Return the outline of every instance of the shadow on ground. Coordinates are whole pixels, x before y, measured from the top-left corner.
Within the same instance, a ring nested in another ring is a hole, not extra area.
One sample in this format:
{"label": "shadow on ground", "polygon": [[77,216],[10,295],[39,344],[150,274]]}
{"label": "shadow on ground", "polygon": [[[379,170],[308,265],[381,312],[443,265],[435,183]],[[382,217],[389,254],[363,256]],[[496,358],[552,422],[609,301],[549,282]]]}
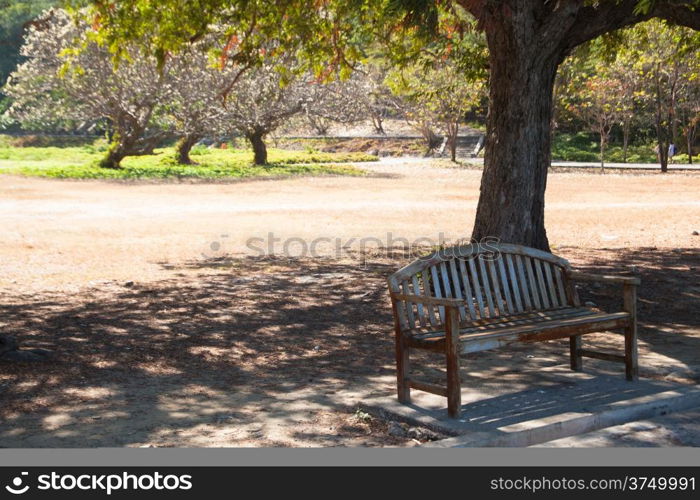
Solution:
{"label": "shadow on ground", "polygon": [[[0,331],[16,335],[25,345],[54,349],[54,359],[47,363],[0,363],[1,430],[0,446],[136,446],[155,442],[160,446],[256,446],[386,444],[386,437],[368,436],[369,429],[332,416],[338,412],[352,416],[355,408],[341,397],[345,391],[368,395],[392,392],[393,362],[392,322],[385,283],[386,276],[409,261],[407,252],[394,251],[341,260],[260,258],[238,258],[191,262],[180,265],[163,264],[173,271],[173,280],[143,284],[106,283],[77,294],[14,295],[0,298]],[[697,280],[700,258],[695,248],[670,252],[653,249],[595,250],[564,248],[557,251],[582,269],[611,272],[631,264],[641,273],[640,310],[642,354],[659,354],[685,366],[700,365],[700,289]],[[559,342],[470,355],[464,366],[466,380],[486,386],[514,377],[527,365],[549,366],[565,363],[569,354]],[[618,307],[613,288],[584,288],[581,295],[607,309]],[[433,368],[438,368],[442,360],[432,358]],[[280,428],[293,429],[285,436]]]}

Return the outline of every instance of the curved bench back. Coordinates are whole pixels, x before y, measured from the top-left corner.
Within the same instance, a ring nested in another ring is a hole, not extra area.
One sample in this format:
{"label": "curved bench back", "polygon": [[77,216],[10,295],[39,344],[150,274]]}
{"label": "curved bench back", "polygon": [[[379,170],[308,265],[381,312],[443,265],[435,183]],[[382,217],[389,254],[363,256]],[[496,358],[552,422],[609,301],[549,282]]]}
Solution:
{"label": "curved bench back", "polygon": [[[433,297],[465,299],[467,305],[460,308],[460,319],[465,322],[568,307],[575,305],[574,291],[568,283],[566,272],[570,267],[569,262],[548,252],[518,245],[487,243],[449,247],[420,258],[391,275],[388,280],[390,290],[395,293]],[[432,328],[441,326],[445,319],[444,307],[409,303],[404,301],[397,301],[398,318],[402,330],[425,327]]]}

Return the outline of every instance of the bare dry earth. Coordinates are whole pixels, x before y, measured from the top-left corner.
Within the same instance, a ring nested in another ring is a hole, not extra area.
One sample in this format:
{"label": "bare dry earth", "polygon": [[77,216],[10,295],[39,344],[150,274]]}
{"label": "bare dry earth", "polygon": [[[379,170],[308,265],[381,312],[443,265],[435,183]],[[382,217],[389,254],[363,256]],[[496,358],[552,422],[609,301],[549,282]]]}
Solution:
{"label": "bare dry earth", "polygon": [[[0,446],[301,446],[410,445],[412,441],[386,436],[386,426],[355,413],[359,400],[392,391],[392,340],[384,277],[411,258],[408,252],[376,249],[404,237],[409,243],[435,243],[468,237],[475,213],[480,171],[393,161],[369,167],[374,175],[363,178],[306,178],[226,184],[130,184],[56,181],[0,176],[0,333],[16,334],[24,343],[56,350],[54,361],[43,364],[0,363]],[[700,232],[700,176],[688,174],[659,175],[554,173],[548,178],[547,227],[556,252],[584,268],[611,271],[635,264],[645,281],[640,296],[642,362],[647,375],[689,380],[700,363],[700,283],[698,279]],[[478,355],[469,361],[469,374],[486,385],[506,371],[566,363],[566,350],[552,342],[544,346]],[[585,298],[610,309],[617,305],[613,288],[584,289]],[[615,338],[600,336],[595,342],[618,348]],[[273,233],[275,256],[262,256]],[[309,254],[313,240],[316,258]]]}

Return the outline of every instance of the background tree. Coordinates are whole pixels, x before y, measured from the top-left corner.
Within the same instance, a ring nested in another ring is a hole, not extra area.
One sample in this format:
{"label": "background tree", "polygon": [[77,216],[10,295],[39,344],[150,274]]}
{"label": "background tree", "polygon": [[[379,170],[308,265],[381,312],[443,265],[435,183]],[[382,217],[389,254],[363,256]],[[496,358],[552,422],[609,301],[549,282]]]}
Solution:
{"label": "background tree", "polygon": [[594,74],[577,73],[575,77],[568,82],[568,87],[560,94],[560,99],[565,109],[569,112],[584,120],[590,130],[598,135],[601,171],[604,171],[605,150],[607,145],[612,127],[621,120],[625,103],[624,89],[622,83],[606,70],[598,66],[593,69]]}
{"label": "background tree", "polygon": [[279,66],[273,62],[268,62],[259,67],[253,68],[242,74],[228,96],[224,108],[224,117],[231,131],[239,133],[248,139],[253,149],[255,165],[267,165],[267,149],[264,138],[290,118],[303,112],[305,104],[311,99],[310,86],[318,84],[292,72],[285,74],[278,70]]}
{"label": "background tree", "polygon": [[[419,127],[430,131],[434,127],[445,133],[450,151],[452,161],[456,161],[456,150],[459,125],[467,113],[479,107],[485,98],[486,79],[466,79],[455,62],[447,60],[438,64],[427,66],[417,64],[409,68],[403,68],[390,74],[389,81],[390,87],[395,94],[406,102],[409,106],[406,112]],[[426,137],[430,145],[430,137]]]}
{"label": "background tree", "polygon": [[384,134],[383,121],[389,109],[394,108],[391,92],[384,82],[385,70],[378,65],[369,63],[358,66],[348,79],[337,79],[317,85],[310,86],[310,101],[305,107],[305,112],[308,122],[317,134],[326,134],[333,123],[346,124],[353,124],[369,119],[376,134]]}
{"label": "background tree", "polygon": [[[68,119],[78,122],[92,122],[107,118],[113,131],[111,145],[101,165],[108,168],[119,168],[122,159],[130,155],[150,154],[157,143],[165,137],[165,132],[153,125],[154,112],[162,94],[167,71],[160,71],[156,59],[133,51],[129,60],[125,59],[115,68],[110,52],[90,39],[91,29],[83,23],[77,25],[64,10],[50,10],[29,28],[21,54],[27,58],[10,77],[4,91],[13,101],[7,113],[21,122],[48,125],[55,119]],[[79,44],[84,46],[80,51],[76,48]]]}
{"label": "background tree", "polygon": [[633,70],[643,76],[642,93],[655,125],[659,160],[663,172],[667,172],[668,158],[668,149],[671,142],[679,145],[681,114],[687,114],[681,108],[697,96],[698,76],[700,72],[700,35],[696,32],[680,27],[670,26],[661,21],[651,21],[637,26],[625,32],[625,46],[621,49],[631,63]]}
{"label": "background tree", "polygon": [[224,95],[237,69],[226,65],[222,68],[220,62],[212,60],[200,47],[195,46],[191,50],[171,58],[167,71],[166,80],[160,100],[162,103],[157,111],[165,120],[179,138],[176,148],[176,158],[179,164],[193,164],[190,155],[191,148],[203,138],[210,135],[220,135],[228,126],[224,99]]}

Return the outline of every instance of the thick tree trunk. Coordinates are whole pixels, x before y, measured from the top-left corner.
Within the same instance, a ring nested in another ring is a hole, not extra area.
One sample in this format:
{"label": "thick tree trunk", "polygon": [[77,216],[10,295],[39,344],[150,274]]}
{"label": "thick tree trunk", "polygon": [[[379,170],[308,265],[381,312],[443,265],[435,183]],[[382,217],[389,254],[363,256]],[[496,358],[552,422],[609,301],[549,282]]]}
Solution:
{"label": "thick tree trunk", "polygon": [[264,133],[260,131],[256,131],[248,135],[247,137],[250,142],[254,152],[254,163],[257,165],[267,165],[267,149],[264,140]]}
{"label": "thick tree trunk", "polygon": [[176,147],[177,155],[177,160],[179,164],[187,165],[191,165],[196,163],[190,158],[190,154],[191,150],[194,146],[202,137],[195,135],[189,135],[181,138]]}
{"label": "thick tree trunk", "polygon": [[120,163],[127,155],[127,149],[122,143],[116,143],[111,146],[108,151],[105,157],[100,161],[99,166],[103,168],[119,169],[121,167]]}
{"label": "thick tree trunk", "polygon": [[544,205],[547,174],[551,161],[550,125],[553,111],[552,98],[556,70],[564,54],[551,54],[550,46],[537,46],[533,35],[516,30],[517,20],[507,20],[496,30],[487,30],[490,53],[490,100],[488,113],[484,170],[481,183],[481,191],[472,238],[479,240],[487,238],[548,250],[549,246],[544,224]]}

